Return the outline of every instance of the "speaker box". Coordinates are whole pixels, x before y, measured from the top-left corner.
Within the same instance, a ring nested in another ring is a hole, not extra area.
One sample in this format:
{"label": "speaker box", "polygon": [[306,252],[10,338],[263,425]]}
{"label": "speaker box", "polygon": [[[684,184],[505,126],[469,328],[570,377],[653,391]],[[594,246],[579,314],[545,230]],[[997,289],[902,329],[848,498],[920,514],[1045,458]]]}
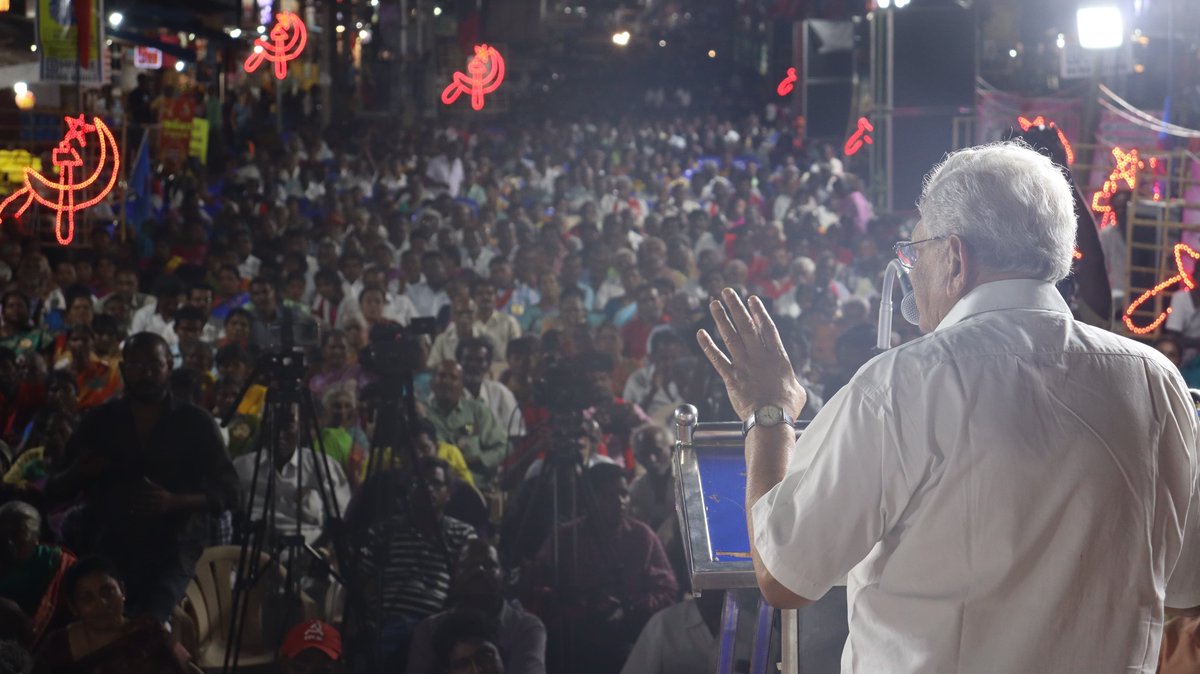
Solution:
{"label": "speaker box", "polygon": [[854,22],[811,19],[796,23],[794,45],[797,61],[802,64],[800,87],[802,91],[801,113],[805,118],[807,136],[815,138],[844,138],[849,122],[853,95],[855,28]]}
{"label": "speaker box", "polygon": [[891,22],[892,107],[896,108],[967,107],[974,107],[977,66],[975,14],[973,10],[959,7],[910,7],[887,12]]}

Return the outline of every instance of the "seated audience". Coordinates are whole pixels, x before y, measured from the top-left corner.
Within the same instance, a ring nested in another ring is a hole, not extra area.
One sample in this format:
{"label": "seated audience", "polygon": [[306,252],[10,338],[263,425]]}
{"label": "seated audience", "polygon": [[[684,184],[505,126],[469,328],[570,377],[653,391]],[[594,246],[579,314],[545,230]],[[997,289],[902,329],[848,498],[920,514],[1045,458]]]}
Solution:
{"label": "seated audience", "polygon": [[413,643],[409,656],[407,674],[436,674],[433,652],[433,637],[445,623],[465,611],[476,611],[494,620],[497,627],[495,645],[500,648],[506,671],[510,674],[542,674],[546,671],[545,662],[546,630],[540,620],[503,596],[504,573],[495,547],[481,539],[471,539],[464,547],[458,565],[449,610],[438,613],[421,621],[414,630]]}
{"label": "seated audience", "polygon": [[89,557],[80,560],[63,575],[62,590],[76,621],[48,636],[38,651],[34,671],[40,674],[105,674],[109,673],[150,674],[183,674],[188,655],[175,644],[161,621],[149,616],[131,619],[126,616],[126,589],[114,564],[101,557]]}
{"label": "seated audience", "polygon": [[58,546],[40,543],[42,517],[34,507],[22,501],[9,501],[0,507],[0,631],[0,638],[13,639],[27,646],[37,645],[48,631],[65,624],[66,614],[62,588],[64,575],[76,560],[71,553]]}

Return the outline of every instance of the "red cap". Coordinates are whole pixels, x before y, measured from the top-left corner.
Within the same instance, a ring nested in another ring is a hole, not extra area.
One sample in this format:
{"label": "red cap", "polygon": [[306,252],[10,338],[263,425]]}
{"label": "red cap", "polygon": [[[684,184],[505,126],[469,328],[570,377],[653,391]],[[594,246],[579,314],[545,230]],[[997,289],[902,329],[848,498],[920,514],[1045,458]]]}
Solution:
{"label": "red cap", "polygon": [[316,649],[324,653],[334,660],[339,660],[342,653],[342,640],[339,632],[329,624],[318,620],[309,620],[296,625],[287,633],[280,651],[282,656],[289,659],[308,649]]}

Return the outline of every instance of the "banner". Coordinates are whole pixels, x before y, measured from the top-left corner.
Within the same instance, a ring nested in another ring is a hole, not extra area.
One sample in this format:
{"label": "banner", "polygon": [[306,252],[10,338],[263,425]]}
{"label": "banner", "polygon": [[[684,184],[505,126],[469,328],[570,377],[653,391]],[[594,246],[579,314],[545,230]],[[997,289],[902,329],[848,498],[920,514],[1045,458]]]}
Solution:
{"label": "banner", "polygon": [[[103,0],[37,0],[35,38],[38,49],[40,81],[64,84],[104,84],[108,76],[107,52],[105,44]],[[76,16],[87,16],[87,26],[82,41],[86,43],[86,54],[80,59],[81,37],[76,25]],[[75,3],[88,3],[87,7],[74,7]]]}
{"label": "banner", "polygon": [[192,125],[189,144],[189,156],[197,158],[202,165],[206,164],[209,134],[209,121],[201,117],[197,117],[192,120]]}
{"label": "banner", "polygon": [[194,98],[189,95],[175,97],[165,102],[160,115],[161,127],[161,135],[158,148],[160,160],[169,166],[177,168],[183,165],[190,153],[191,137],[196,110]]}
{"label": "banner", "polygon": [[161,50],[146,46],[136,46],[134,54],[134,64],[135,68],[144,69],[161,69],[163,62],[163,54]]}

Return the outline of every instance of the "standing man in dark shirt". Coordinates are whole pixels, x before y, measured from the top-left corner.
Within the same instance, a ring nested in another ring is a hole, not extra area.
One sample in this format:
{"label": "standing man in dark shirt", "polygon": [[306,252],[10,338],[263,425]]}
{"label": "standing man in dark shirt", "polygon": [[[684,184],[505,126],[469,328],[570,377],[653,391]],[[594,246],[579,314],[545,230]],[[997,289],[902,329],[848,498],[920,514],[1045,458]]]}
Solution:
{"label": "standing man in dark shirt", "polygon": [[147,127],[157,122],[156,115],[152,105],[155,97],[151,76],[145,74],[139,74],[137,78],[138,84],[128,95],[126,106],[132,126],[129,146],[136,148],[141,141],[141,135]]}
{"label": "standing man in dark shirt", "polygon": [[174,399],[168,391],[171,357],[166,341],[154,333],[137,333],[126,342],[120,367],[126,394],[90,412],[69,442],[66,455],[70,468],[52,478],[46,489],[48,496],[66,499],[81,491],[86,496],[81,525],[85,539],[75,544],[114,560],[127,584],[129,615],[148,615],[165,622],[185,591],[199,557],[209,538],[211,518],[238,504],[238,479],[212,417],[200,408]]}
{"label": "standing man in dark shirt", "polygon": [[151,125],[155,123],[156,119],[152,104],[154,97],[153,86],[151,78],[148,74],[139,74],[137,78],[138,86],[129,92],[127,103],[130,116],[135,125]]}

